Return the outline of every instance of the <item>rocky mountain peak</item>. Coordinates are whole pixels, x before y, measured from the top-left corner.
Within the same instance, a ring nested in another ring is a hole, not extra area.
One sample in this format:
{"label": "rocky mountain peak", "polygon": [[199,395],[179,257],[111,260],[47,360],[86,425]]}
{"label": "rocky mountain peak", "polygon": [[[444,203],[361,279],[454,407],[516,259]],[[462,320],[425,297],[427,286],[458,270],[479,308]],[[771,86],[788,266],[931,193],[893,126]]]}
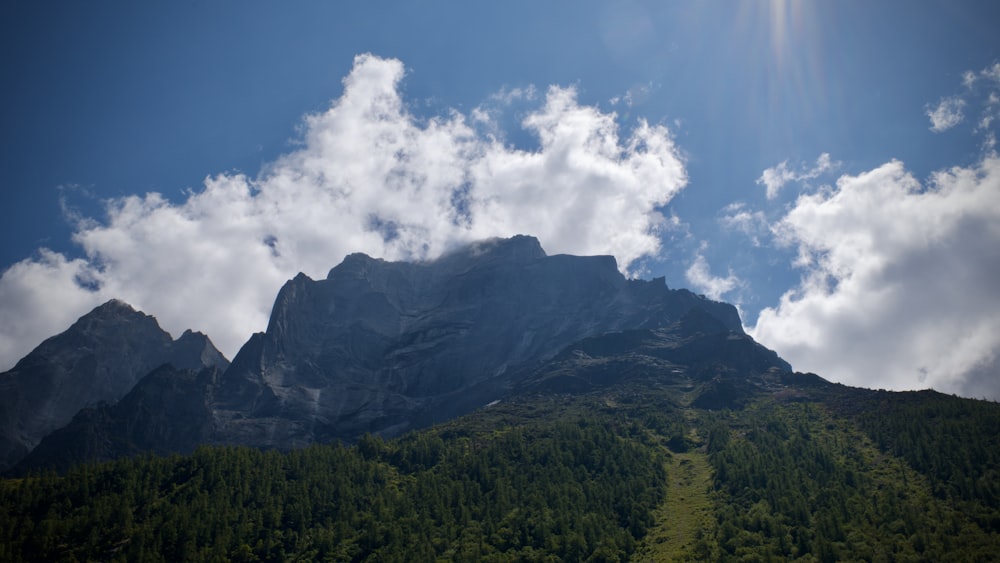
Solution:
{"label": "rocky mountain peak", "polygon": [[537,238],[525,235],[516,235],[509,238],[494,238],[472,243],[455,251],[451,256],[463,256],[481,261],[494,260],[510,263],[525,263],[544,258],[547,256]]}
{"label": "rocky mountain peak", "polygon": [[179,369],[199,370],[205,367],[213,367],[223,370],[229,365],[229,361],[218,350],[206,334],[188,329],[173,343],[167,362]]}
{"label": "rocky mountain peak", "polygon": [[364,253],[352,253],[346,256],[343,261],[328,272],[327,279],[351,277],[364,277],[370,269],[373,263],[384,262],[384,260],[374,258]]}
{"label": "rocky mountain peak", "polygon": [[0,374],[0,471],[9,467],[28,452],[49,432],[68,423],[81,408],[118,400],[131,390],[139,379],[160,365],[169,363],[190,369],[209,367],[225,368],[229,363],[204,334],[188,332],[176,341],[159,326],[155,318],[136,310],[122,300],[110,300],[82,316],[65,331],[46,340],[18,362],[10,371]]}
{"label": "rocky mountain peak", "polygon": [[112,316],[134,314],[138,313],[130,304],[118,299],[112,298],[94,309],[84,317],[108,317]]}
{"label": "rocky mountain peak", "polygon": [[324,280],[315,281],[301,274],[285,284],[277,297],[267,331],[239,353],[220,384],[247,403],[221,397],[226,406],[218,414],[221,431],[247,444],[281,447],[293,443],[327,439],[353,440],[364,432],[397,433],[417,424],[460,414],[496,398],[512,385],[511,375],[550,359],[572,342],[611,331],[665,328],[698,308],[707,318],[690,321],[742,334],[739,317],[732,305],[706,300],[686,290],[670,290],[665,283],[625,279],[612,256],[547,255],[536,237],[519,236],[475,242],[426,262],[392,262],[358,253],[347,256]]}

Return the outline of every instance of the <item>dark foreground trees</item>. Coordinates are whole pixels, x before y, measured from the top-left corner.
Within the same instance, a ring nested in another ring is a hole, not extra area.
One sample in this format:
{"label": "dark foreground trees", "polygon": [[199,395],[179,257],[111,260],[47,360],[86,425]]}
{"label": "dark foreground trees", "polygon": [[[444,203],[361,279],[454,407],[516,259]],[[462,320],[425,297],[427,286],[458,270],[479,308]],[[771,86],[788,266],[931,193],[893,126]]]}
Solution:
{"label": "dark foreground trees", "polygon": [[389,441],[369,435],[353,446],[315,446],[286,453],[234,447],[204,447],[187,456],[145,457],[74,468],[62,476],[50,473],[0,481],[0,561],[626,561],[632,554],[661,552],[642,542],[671,541],[669,519],[686,517],[662,507],[679,505],[666,470],[669,455],[700,456],[714,473],[707,499],[714,512],[707,525],[674,551],[695,560],[748,561],[991,561],[1000,551],[1000,508],[998,498],[1000,405],[929,394],[879,394],[829,386],[811,394],[760,396],[738,410],[705,411],[678,404],[676,391],[644,382],[581,396],[536,396],[503,404],[435,428]]}
{"label": "dark foreground trees", "polygon": [[0,560],[244,561],[329,560],[428,561],[440,557],[451,560],[620,560],[628,555],[651,522],[651,510],[664,496],[663,462],[656,450],[619,435],[603,420],[592,418],[443,439],[430,432],[391,442],[368,436],[355,447],[316,446],[288,453],[229,447],[200,448],[192,456],[163,458],[148,457],[74,469],[63,478],[50,474],[4,482],[0,488]]}

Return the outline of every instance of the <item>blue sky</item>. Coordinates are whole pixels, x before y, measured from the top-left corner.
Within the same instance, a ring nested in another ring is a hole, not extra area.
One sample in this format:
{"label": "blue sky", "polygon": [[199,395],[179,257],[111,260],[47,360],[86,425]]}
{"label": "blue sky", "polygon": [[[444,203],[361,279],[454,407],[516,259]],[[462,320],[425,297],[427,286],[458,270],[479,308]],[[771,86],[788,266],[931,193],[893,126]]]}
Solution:
{"label": "blue sky", "polygon": [[528,231],[551,253],[614,254],[625,271],[738,304],[749,332],[801,369],[854,385],[901,389],[926,388],[1000,399],[998,266],[1000,170],[993,145],[1000,108],[1000,5],[990,1],[749,1],[739,2],[146,2],[9,2],[0,9],[0,143],[0,317],[6,319],[0,330],[0,370],[106,298],[119,297],[152,314],[175,336],[188,327],[208,333],[230,358],[251,332],[264,329],[271,300],[283,281],[301,270],[317,278],[355,249],[391,259],[429,258],[465,240]]}

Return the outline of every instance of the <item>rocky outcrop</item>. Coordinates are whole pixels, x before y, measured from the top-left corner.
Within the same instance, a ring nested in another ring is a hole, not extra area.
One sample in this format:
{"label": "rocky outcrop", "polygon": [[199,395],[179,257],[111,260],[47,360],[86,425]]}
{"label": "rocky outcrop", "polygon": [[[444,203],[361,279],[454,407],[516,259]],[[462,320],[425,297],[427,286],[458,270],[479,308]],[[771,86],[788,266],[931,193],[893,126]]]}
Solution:
{"label": "rocky outcrop", "polygon": [[205,335],[188,331],[175,341],[161,329],[154,318],[137,311],[123,302],[111,300],[83,316],[66,331],[48,339],[16,364],[13,369],[0,375],[0,470],[8,469],[35,447],[44,436],[68,423],[81,409],[119,400],[134,387],[138,380],[160,365],[170,364],[178,368],[199,370],[208,366],[224,368],[229,364]]}
{"label": "rocky outcrop", "polygon": [[748,335],[731,331],[723,323],[699,309],[692,309],[679,320],[664,327],[653,329],[635,329],[606,333],[584,339],[569,346],[552,359],[518,378],[519,392],[534,392],[579,393],[592,391],[631,380],[654,381],[656,386],[671,386],[676,389],[677,405],[707,408],[731,408],[740,406],[759,392],[771,390],[770,380],[773,375],[791,372],[791,367],[775,353],[757,343]]}

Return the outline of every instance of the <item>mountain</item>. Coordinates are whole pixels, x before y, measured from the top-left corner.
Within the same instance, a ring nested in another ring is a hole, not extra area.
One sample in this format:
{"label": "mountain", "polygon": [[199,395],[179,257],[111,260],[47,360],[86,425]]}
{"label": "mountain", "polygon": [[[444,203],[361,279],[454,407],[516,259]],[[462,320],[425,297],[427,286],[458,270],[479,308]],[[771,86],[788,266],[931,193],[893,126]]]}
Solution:
{"label": "mountain", "polygon": [[[577,395],[620,385],[633,380],[652,381],[659,387],[671,387],[698,407],[722,408],[742,405],[773,385],[789,368],[787,363],[743,333],[732,332],[725,323],[699,308],[692,308],[678,320],[656,329],[634,329],[603,333],[577,341],[550,357],[512,369],[504,379],[510,386],[498,388],[491,385],[492,381],[473,389],[477,406],[544,393]],[[240,412],[240,423],[252,425],[262,433],[255,441],[242,434],[226,434],[227,427],[216,427],[218,413],[214,406],[226,389],[219,383],[226,378],[218,369],[184,370],[165,365],[144,377],[119,403],[82,410],[69,424],[46,437],[16,468],[19,475],[39,469],[65,470],[83,461],[104,461],[150,452],[159,454],[192,452],[199,444],[239,444],[286,449],[292,447],[275,439],[282,434],[272,429],[287,430],[295,421],[308,420],[303,414],[274,415],[271,420],[254,419]],[[421,409],[400,413],[410,427],[421,428],[452,417]],[[317,436],[299,437],[301,441],[323,442]],[[354,441],[359,436],[346,436],[341,440]]]}
{"label": "mountain", "polygon": [[[673,342],[659,350],[677,362],[700,362],[718,346],[731,347],[749,346],[750,354],[765,354],[753,370],[790,367],[744,334],[737,311],[730,305],[705,299],[686,290],[668,288],[662,278],[649,281],[625,279],[611,256],[547,256],[536,238],[519,236],[470,244],[431,262],[390,262],[358,254],[349,255],[321,281],[299,274],[279,291],[266,332],[253,335],[225,370],[206,379],[194,372],[213,364],[213,357],[171,364],[179,370],[158,373],[158,385],[134,385],[142,376],[167,360],[162,354],[134,364],[113,390],[62,409],[64,425],[81,406],[90,407],[21,467],[63,466],[71,460],[108,459],[142,450],[188,452],[201,443],[236,444],[287,449],[318,442],[353,441],[367,433],[391,436],[461,415],[520,390],[566,348],[584,339],[625,331],[650,331],[658,338],[681,339],[708,332],[711,342]],[[198,350],[186,335],[173,345],[151,318],[127,309],[151,330],[130,332],[131,342],[109,345],[106,359],[119,352],[134,360],[139,356],[131,348],[184,350],[192,358]],[[193,405],[211,417],[195,431],[168,429],[174,411],[189,412]],[[132,434],[127,421],[151,417],[164,422],[156,428],[165,437],[162,444]],[[181,385],[163,383],[169,378],[203,381],[198,393],[175,393],[153,398],[150,391]],[[63,379],[79,386],[92,375],[66,371]],[[97,318],[125,305],[113,302],[91,314]],[[131,389],[135,392],[118,404],[98,407],[98,400],[115,401]],[[749,364],[730,367],[749,374]],[[81,332],[76,324],[68,333]]]}
{"label": "mountain", "polygon": [[31,451],[47,434],[67,424],[81,409],[119,400],[134,387],[137,381],[159,365],[168,364],[185,369],[200,369],[210,366],[224,369],[229,363],[204,334],[188,331],[176,340],[160,328],[155,319],[120,301],[111,300],[82,317],[64,332],[46,340],[16,364],[10,371],[0,374],[0,470],[9,468]]}
{"label": "mountain", "polygon": [[353,441],[366,432],[391,435],[468,412],[504,395],[516,386],[521,375],[580,339],[622,329],[654,329],[668,326],[693,309],[704,311],[729,333],[744,335],[734,307],[702,298],[686,290],[669,290],[663,280],[626,280],[612,257],[547,256],[535,238],[519,236],[480,242],[429,262],[389,262],[354,253],[330,271],[325,280],[315,281],[302,274],[287,283],[278,294],[266,332],[254,336],[235,357],[214,397],[221,441],[258,446],[285,447],[338,440]]}
{"label": "mountain", "polygon": [[86,462],[105,461],[147,453],[162,455],[191,452],[199,444],[210,443],[214,437],[211,401],[212,389],[222,372],[218,366],[205,367],[198,371],[178,368],[167,362],[144,376],[127,395],[113,405],[105,402],[80,410],[68,424],[47,435],[29,454],[16,465],[16,473],[23,474],[34,470],[51,469],[63,472],[75,465]]}

